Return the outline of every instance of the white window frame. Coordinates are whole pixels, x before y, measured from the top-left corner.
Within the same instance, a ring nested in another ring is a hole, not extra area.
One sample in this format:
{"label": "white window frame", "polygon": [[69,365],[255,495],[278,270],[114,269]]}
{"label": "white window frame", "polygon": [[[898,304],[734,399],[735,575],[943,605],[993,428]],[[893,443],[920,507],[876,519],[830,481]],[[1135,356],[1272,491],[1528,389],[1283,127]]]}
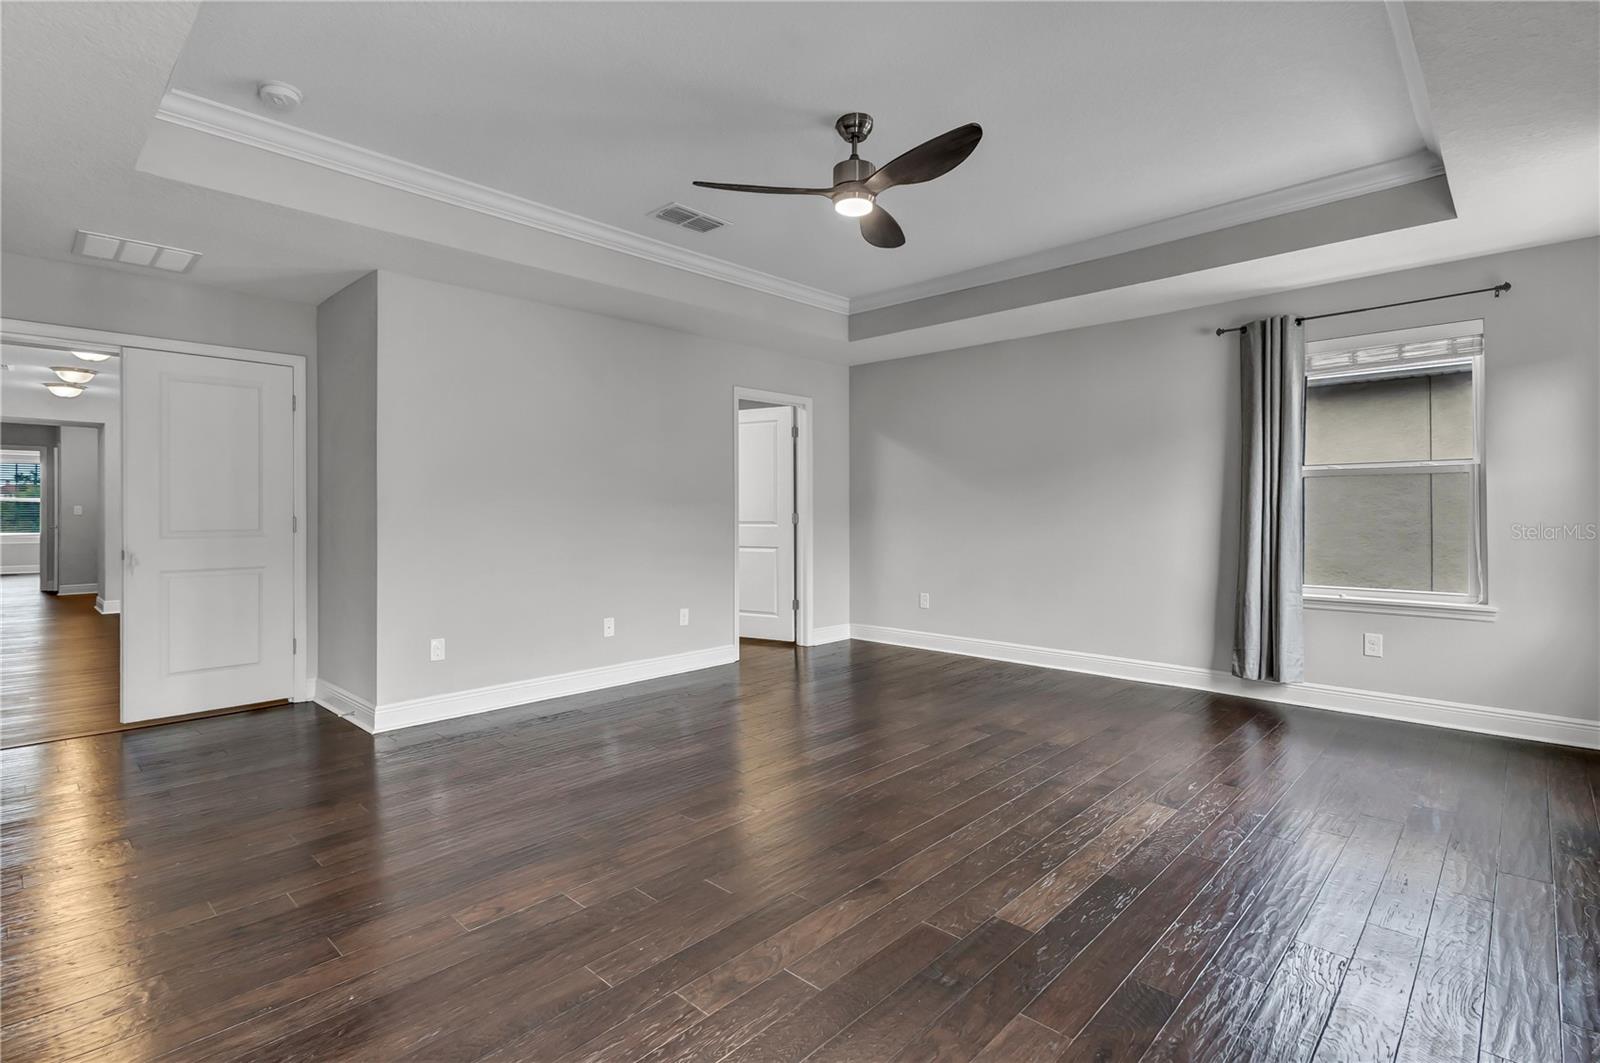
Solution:
{"label": "white window frame", "polygon": [[1389,379],[1430,370],[1468,369],[1472,381],[1473,453],[1472,458],[1307,465],[1302,461],[1302,480],[1321,476],[1391,474],[1464,470],[1470,474],[1469,497],[1472,502],[1467,592],[1458,593],[1391,588],[1348,587],[1302,584],[1303,601],[1310,608],[1493,620],[1495,611],[1488,603],[1484,431],[1485,359],[1482,346],[1477,354],[1448,356],[1344,369],[1311,370],[1308,363],[1315,355],[1483,334],[1483,322],[1478,320],[1308,342],[1305,388],[1313,387],[1312,380],[1347,382]]}

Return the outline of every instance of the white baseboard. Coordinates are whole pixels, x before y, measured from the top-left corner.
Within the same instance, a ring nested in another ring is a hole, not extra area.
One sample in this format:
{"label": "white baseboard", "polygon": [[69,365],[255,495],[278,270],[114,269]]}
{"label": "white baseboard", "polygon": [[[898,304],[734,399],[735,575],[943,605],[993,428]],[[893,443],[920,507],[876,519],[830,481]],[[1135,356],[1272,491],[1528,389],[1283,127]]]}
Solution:
{"label": "white baseboard", "polygon": [[40,570],[38,564],[17,564],[0,566],[0,575],[19,575],[38,574]]}
{"label": "white baseboard", "polygon": [[56,592],[58,596],[74,596],[94,594],[98,594],[99,586],[96,582],[88,584],[68,584],[60,585]]}
{"label": "white baseboard", "polygon": [[384,732],[634,683],[736,662],[738,658],[738,645],[727,645],[457,692],[377,705],[374,732]]}
{"label": "white baseboard", "polygon": [[1320,684],[1279,684],[1250,682],[1210,669],[887,627],[857,624],[851,626],[854,639],[1106,676],[1128,680],[1217,692],[1294,705],[1546,743],[1600,749],[1600,723],[1561,716]]}
{"label": "white baseboard", "polygon": [[852,635],[852,627],[849,623],[813,628],[811,640],[807,645],[818,646],[850,639]]}
{"label": "white baseboard", "polygon": [[314,681],[314,701],[369,733],[375,732],[375,710],[371,702],[325,680],[319,678]]}
{"label": "white baseboard", "polygon": [[102,614],[116,614],[120,613],[120,600],[106,599],[97,595],[95,603],[95,610]]}

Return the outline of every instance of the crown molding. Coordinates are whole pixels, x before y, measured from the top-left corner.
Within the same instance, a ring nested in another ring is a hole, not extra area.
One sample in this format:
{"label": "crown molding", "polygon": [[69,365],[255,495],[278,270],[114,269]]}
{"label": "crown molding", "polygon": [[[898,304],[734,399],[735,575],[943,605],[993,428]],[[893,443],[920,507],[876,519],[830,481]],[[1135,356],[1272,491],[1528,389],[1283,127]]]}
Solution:
{"label": "crown molding", "polygon": [[1404,0],[1385,0],[1385,7],[1415,121],[1426,148],[1436,155],[1441,155],[1437,133],[1432,121],[1431,107],[1419,57],[1411,30]]}
{"label": "crown molding", "polygon": [[1412,155],[1275,190],[1041,252],[851,299],[850,313],[865,312],[1122,254],[1427,180],[1444,173],[1443,164],[1435,154],[1424,149]]}
{"label": "crown molding", "polygon": [[583,217],[218,102],[178,90],[168,90],[154,115],[158,120],[479,213],[827,311],[845,315],[850,310],[847,298]]}

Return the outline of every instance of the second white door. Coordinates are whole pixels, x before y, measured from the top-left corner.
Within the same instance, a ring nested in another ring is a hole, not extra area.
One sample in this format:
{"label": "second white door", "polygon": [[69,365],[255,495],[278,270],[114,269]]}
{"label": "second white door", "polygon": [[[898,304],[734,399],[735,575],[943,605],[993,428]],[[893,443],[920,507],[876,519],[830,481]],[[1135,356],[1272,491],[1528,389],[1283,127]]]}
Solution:
{"label": "second white door", "polygon": [[740,636],[794,642],[796,635],[795,533],[796,525],[794,409],[785,405],[738,411],[738,583]]}

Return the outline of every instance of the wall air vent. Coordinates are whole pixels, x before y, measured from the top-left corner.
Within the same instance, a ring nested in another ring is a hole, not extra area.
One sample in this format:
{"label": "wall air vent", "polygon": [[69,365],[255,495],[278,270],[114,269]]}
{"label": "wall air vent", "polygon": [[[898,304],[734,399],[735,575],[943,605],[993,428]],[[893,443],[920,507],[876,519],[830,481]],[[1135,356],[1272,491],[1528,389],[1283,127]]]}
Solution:
{"label": "wall air vent", "polygon": [[698,233],[706,233],[722,227],[728,223],[678,203],[670,203],[659,209],[651,212],[651,216],[668,223]]}
{"label": "wall air vent", "polygon": [[76,233],[72,253],[86,257],[177,273],[186,273],[202,255],[198,252],[103,234],[80,230]]}

